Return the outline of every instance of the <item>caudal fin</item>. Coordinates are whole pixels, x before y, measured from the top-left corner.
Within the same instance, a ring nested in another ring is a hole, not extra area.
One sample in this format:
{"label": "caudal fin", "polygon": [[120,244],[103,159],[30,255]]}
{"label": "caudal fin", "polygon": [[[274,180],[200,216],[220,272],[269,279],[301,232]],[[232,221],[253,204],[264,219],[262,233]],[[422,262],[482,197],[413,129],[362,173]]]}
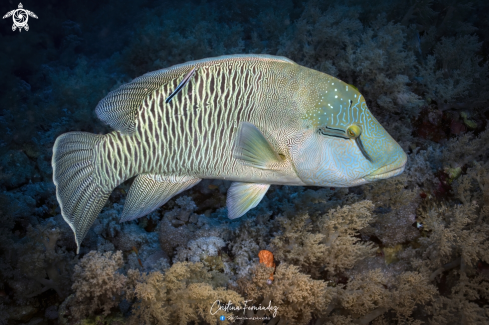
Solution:
{"label": "caudal fin", "polygon": [[104,136],[83,132],[71,132],[63,134],[56,139],[53,149],[52,165],[53,169],[53,180],[56,187],[56,196],[61,208],[62,216],[72,229],[74,233],[78,252],[83,239],[105,204],[112,190],[104,188],[103,184],[97,182],[94,173],[95,168],[94,161],[95,151],[98,144],[104,140]]}

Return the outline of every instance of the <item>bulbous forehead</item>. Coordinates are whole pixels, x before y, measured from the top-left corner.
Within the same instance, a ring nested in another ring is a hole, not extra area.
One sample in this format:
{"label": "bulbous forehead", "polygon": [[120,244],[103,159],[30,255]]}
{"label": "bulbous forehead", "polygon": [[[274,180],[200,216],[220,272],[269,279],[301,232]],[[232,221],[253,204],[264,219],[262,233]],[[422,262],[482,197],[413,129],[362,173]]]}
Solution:
{"label": "bulbous forehead", "polygon": [[363,96],[354,88],[350,85],[338,79],[323,73],[321,80],[315,84],[315,89],[311,89],[309,100],[305,108],[302,118],[311,122],[314,128],[323,125],[327,125],[332,127],[345,128],[352,124],[356,124],[361,123],[365,116],[361,116],[368,110]]}

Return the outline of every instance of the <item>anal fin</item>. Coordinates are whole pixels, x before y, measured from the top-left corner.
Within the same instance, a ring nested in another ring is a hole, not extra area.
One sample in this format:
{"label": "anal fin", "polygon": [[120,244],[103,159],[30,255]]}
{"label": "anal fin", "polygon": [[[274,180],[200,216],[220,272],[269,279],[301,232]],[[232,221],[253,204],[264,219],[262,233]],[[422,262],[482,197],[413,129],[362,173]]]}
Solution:
{"label": "anal fin", "polygon": [[245,214],[248,211],[258,205],[266,193],[271,184],[244,183],[240,182],[233,182],[230,188],[228,189],[227,200],[228,218],[233,219],[238,218]]}
{"label": "anal fin", "polygon": [[167,176],[148,174],[143,174],[136,177],[128,193],[121,217],[120,222],[133,220],[146,215],[157,209],[163,205],[174,196],[192,187],[201,181],[201,179],[189,176]]}

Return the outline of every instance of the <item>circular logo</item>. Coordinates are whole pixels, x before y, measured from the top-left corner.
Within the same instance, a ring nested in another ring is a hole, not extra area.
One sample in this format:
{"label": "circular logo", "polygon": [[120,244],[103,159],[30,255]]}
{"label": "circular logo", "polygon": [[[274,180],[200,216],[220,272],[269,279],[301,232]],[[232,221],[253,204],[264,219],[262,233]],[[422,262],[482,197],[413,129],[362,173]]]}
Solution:
{"label": "circular logo", "polygon": [[19,2],[18,9],[9,11],[9,12],[2,17],[4,19],[12,16],[13,18],[13,22],[12,29],[14,32],[17,28],[20,32],[24,28],[27,32],[29,29],[29,25],[27,24],[29,16],[37,19],[38,17],[31,11],[23,9],[23,5]]}
{"label": "circular logo", "polygon": [[13,16],[14,23],[17,27],[21,27],[25,26],[28,20],[28,16],[24,9],[17,9]]}
{"label": "circular logo", "polygon": [[226,319],[224,315],[221,315],[220,318],[221,321],[224,321]]}

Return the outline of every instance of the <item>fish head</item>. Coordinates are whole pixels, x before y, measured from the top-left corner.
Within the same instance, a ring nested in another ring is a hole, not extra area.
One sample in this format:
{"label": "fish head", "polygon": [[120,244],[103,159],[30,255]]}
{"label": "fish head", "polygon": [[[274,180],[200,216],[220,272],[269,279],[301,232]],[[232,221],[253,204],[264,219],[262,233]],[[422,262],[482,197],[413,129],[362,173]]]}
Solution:
{"label": "fish head", "polygon": [[290,153],[292,161],[298,176],[305,183],[309,185],[346,187],[355,186],[399,175],[404,171],[407,158],[405,153],[399,145],[388,133],[370,112],[363,97],[356,88],[336,78],[323,74],[321,82],[315,82],[307,97],[302,103],[304,109],[300,118],[301,130],[289,140]]}

